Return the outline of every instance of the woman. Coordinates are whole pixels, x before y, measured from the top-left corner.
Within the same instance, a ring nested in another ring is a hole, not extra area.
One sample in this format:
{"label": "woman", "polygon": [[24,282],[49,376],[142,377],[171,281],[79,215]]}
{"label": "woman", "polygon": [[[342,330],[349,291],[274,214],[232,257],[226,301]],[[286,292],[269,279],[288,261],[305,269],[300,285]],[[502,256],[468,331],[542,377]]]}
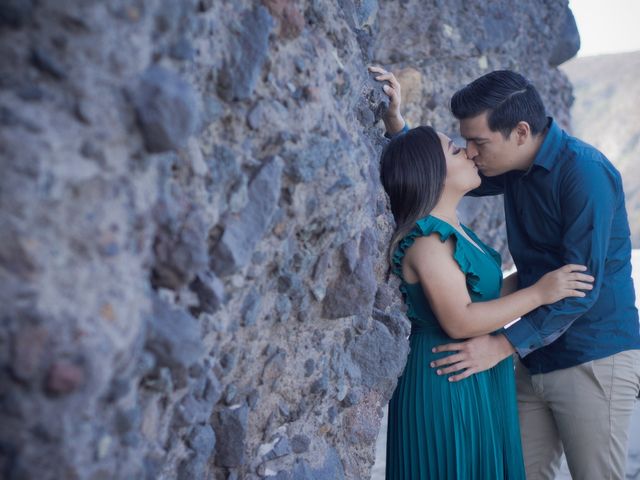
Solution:
{"label": "woman", "polygon": [[464,194],[480,185],[480,177],[472,160],[445,135],[427,127],[417,127],[392,140],[383,153],[381,165],[381,180],[388,195],[397,227],[390,247],[392,271],[401,279],[400,287],[412,326],[407,364],[389,404],[386,479],[525,479],[521,449],[512,359],[508,358],[488,370],[474,374],[471,368],[457,374],[464,381],[450,382],[451,378],[430,368],[430,363],[442,356],[431,352],[435,346],[462,339],[494,332],[531,310],[569,296],[585,296],[583,290],[590,290],[593,277],[579,272],[586,270],[583,266],[569,265],[547,274],[531,287],[515,291],[515,275],[502,280],[500,255],[486,245],[469,229],[460,223],[456,214],[456,207]]}

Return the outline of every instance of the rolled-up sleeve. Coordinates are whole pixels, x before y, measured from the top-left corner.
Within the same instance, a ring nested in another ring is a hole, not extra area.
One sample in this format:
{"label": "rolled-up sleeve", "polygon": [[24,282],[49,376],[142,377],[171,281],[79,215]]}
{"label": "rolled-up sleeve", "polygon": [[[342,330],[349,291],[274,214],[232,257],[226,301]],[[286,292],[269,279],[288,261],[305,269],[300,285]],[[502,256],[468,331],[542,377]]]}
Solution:
{"label": "rolled-up sleeve", "polygon": [[622,190],[619,177],[595,159],[589,158],[579,162],[567,171],[559,185],[560,191],[560,203],[563,222],[563,260],[565,264],[580,264],[588,266],[587,272],[595,277],[594,288],[586,293],[586,297],[569,297],[550,305],[545,305],[523,316],[520,321],[503,332],[522,358],[535,350],[551,343],[561,336],[573,322],[592,307],[598,299],[604,277],[606,258],[614,215]]}

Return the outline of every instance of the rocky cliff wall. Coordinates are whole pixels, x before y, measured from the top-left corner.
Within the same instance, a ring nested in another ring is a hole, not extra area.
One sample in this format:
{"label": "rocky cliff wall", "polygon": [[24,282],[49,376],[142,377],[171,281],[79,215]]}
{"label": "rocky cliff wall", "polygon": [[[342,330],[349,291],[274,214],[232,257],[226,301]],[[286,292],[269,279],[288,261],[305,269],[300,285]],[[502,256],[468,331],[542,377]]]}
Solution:
{"label": "rocky cliff wall", "polygon": [[[372,61],[397,71],[404,87],[407,117],[412,124],[429,123],[451,134],[457,129],[446,107],[451,92],[486,71],[506,67],[522,71],[538,84],[552,113],[566,125],[571,86],[553,65],[573,54],[566,46],[567,1],[508,2],[339,0],[331,1],[121,0],[8,0],[0,3],[0,305],[0,468],[7,479],[368,478],[382,410],[392,391],[407,354],[408,323],[402,314],[393,281],[386,280],[385,248],[393,226],[378,178],[378,156],[384,140],[376,121],[385,102],[365,70]],[[498,200],[466,205],[466,217],[495,245],[504,246]]]}

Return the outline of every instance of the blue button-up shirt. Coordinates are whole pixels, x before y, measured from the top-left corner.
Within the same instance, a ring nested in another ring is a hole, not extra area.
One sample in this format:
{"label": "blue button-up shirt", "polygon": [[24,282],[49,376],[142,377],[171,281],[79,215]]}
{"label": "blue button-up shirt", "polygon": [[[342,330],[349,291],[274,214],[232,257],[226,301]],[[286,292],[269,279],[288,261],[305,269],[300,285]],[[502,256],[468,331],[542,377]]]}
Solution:
{"label": "blue button-up shirt", "polygon": [[569,263],[586,265],[589,273],[595,277],[594,288],[583,297],[570,297],[550,305],[543,306],[527,314],[504,332],[532,374],[562,369],[627,350],[640,348],[640,331],[631,271],[631,241],[620,174],[605,156],[593,147],[569,135],[550,118],[547,133],[531,167],[526,171],[511,171],[495,177],[483,177],[482,186],[470,193],[477,196],[504,194],[504,201],[509,248],[518,271],[519,289],[530,286],[546,273]]}

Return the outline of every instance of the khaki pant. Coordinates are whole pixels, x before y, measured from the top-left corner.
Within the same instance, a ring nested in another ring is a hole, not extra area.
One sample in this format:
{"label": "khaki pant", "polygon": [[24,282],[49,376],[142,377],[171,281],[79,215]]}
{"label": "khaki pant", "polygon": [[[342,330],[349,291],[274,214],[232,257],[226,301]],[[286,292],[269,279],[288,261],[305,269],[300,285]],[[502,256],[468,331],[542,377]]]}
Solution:
{"label": "khaki pant", "polygon": [[630,350],[573,367],[542,374],[531,375],[521,362],[516,362],[516,378],[519,414],[527,480],[553,480],[560,466],[561,456],[564,451],[573,480],[624,480],[630,420],[640,387],[640,350]]}

